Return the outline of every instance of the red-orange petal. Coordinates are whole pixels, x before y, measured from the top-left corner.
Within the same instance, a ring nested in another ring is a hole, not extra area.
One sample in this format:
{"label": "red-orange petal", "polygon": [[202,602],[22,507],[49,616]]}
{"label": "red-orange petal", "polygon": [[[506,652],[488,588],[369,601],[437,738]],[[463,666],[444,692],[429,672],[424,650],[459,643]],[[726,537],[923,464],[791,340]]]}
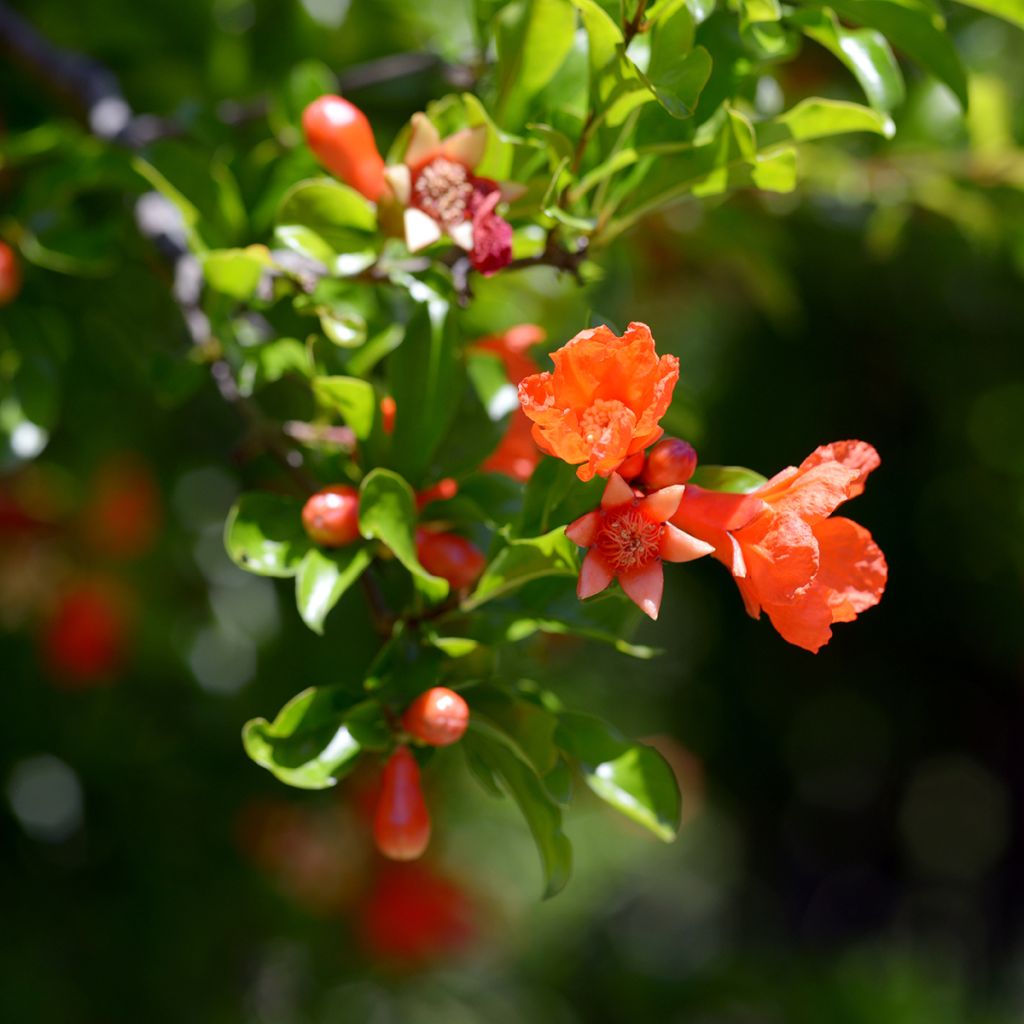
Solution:
{"label": "red-orange petal", "polygon": [[619,576],[619,582],[624,592],[639,608],[653,620],[658,618],[664,585],[663,568],[660,561],[655,561],[643,568]]}
{"label": "red-orange petal", "polygon": [[590,549],[583,561],[577,587],[577,596],[582,600],[594,595],[606,589],[613,579],[613,574],[595,549]]}
{"label": "red-orange petal", "polygon": [[591,511],[574,521],[565,528],[566,536],[577,545],[584,548],[588,548],[592,546],[595,540],[601,517],[597,511]]}

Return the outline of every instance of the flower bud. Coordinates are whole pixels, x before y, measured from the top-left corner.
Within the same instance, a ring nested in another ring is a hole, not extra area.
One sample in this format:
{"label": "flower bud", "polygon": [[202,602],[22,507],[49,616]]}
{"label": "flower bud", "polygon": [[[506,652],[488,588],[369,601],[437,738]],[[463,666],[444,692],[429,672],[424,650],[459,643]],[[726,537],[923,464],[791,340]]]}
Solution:
{"label": "flower bud", "polygon": [[391,435],[394,430],[397,411],[397,404],[394,398],[390,396],[384,396],[380,402],[380,411],[382,428],[385,434]]}
{"label": "flower bud", "polygon": [[15,299],[21,288],[21,271],[17,256],[9,245],[0,240],[0,306],[7,305]]}
{"label": "flower bud", "polygon": [[436,484],[416,494],[417,509],[421,510],[433,502],[450,500],[458,494],[459,486],[455,478],[445,477]]}
{"label": "flower bud", "polygon": [[384,162],[377,148],[371,126],[362,111],[340,96],[326,95],[320,97],[307,106],[302,116],[302,124],[307,143],[320,163],[332,174],[373,201],[377,201],[385,189]]}
{"label": "flower bud", "polygon": [[460,695],[445,687],[434,687],[421,694],[407,708],[402,718],[402,727],[410,735],[424,743],[434,746],[446,746],[457,742],[467,730],[470,712],[467,703]]}
{"label": "flower bud", "polygon": [[416,533],[417,557],[421,564],[429,573],[447,580],[453,589],[469,588],[478,578],[486,565],[486,558],[472,542],[456,534],[418,529]]}
{"label": "flower bud", "polygon": [[429,842],[431,829],[429,815],[420,785],[420,771],[414,756],[406,746],[398,746],[385,765],[374,821],[374,838],[378,849],[385,856],[394,860],[414,860],[424,852]]}
{"label": "flower bud", "polygon": [[642,480],[645,486],[653,490],[658,490],[678,484],[684,484],[692,477],[697,465],[698,458],[695,450],[689,442],[676,438],[664,438],[650,450],[642,475]]}
{"label": "flower bud", "polygon": [[359,538],[358,514],[359,510],[359,495],[355,488],[345,485],[331,485],[311,496],[307,501],[302,512],[303,525],[309,537],[318,544],[325,547],[341,547],[352,543]]}

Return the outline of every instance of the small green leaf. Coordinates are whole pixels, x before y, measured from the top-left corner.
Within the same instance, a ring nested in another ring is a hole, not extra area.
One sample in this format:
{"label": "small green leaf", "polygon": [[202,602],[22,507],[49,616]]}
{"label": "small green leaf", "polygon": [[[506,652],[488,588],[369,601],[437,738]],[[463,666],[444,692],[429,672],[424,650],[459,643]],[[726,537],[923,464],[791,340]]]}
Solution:
{"label": "small green leaf", "polygon": [[562,813],[530,763],[511,741],[498,730],[474,716],[462,743],[469,759],[477,764],[476,774],[481,780],[489,778],[491,784],[483,783],[492,793],[494,784],[499,782],[520,808],[537,846],[545,879],[544,898],[550,898],[562,890],[570,877],[572,864],[572,848],[562,829]]}
{"label": "small green leaf", "polygon": [[203,273],[208,285],[213,289],[238,300],[246,300],[252,297],[258,287],[262,274],[272,265],[268,250],[263,245],[254,245],[243,249],[212,250],[203,254],[202,259]]}
{"label": "small green leaf", "polygon": [[519,406],[517,389],[509,380],[501,359],[495,353],[481,351],[470,353],[467,358],[467,367],[470,380],[490,420],[494,422],[500,421]]}
{"label": "small green leaf", "polygon": [[225,526],[225,545],[230,558],[240,567],[255,574],[277,577],[293,577],[299,570],[300,564],[312,547],[303,527],[301,518],[302,504],[296,499],[279,495],[260,493],[251,493],[242,496],[230,511]]}
{"label": "small green leaf", "polygon": [[260,347],[255,355],[259,382],[268,383],[275,382],[291,372],[304,377],[309,377],[311,369],[311,358],[304,344],[295,338],[281,338]]}
{"label": "small green leaf", "polygon": [[356,705],[351,694],[336,687],[306,689],[290,700],[271,723],[261,717],[248,721],[243,730],[243,742],[248,756],[286,784],[305,789],[322,789],[331,787],[351,769],[364,746],[377,749],[387,742],[388,728],[378,702],[371,699]]}
{"label": "small green leaf", "polygon": [[332,376],[315,378],[313,384],[317,399],[325,406],[342,417],[359,439],[366,439],[372,430],[376,407],[376,396],[372,385],[367,381],[355,377]]}
{"label": "small green leaf", "polygon": [[734,466],[702,465],[697,468],[692,478],[692,483],[705,489],[731,493],[750,493],[767,482],[767,477],[745,467]]}
{"label": "small green leaf", "polygon": [[447,581],[429,574],[417,560],[414,536],[417,514],[414,495],[407,482],[395,473],[385,469],[375,469],[365,477],[360,488],[359,519],[360,532],[365,538],[381,540],[413,576],[416,586],[428,600],[439,601],[447,596],[449,588]]}
{"label": "small green leaf", "polygon": [[533,537],[550,531],[555,525],[568,523],[598,506],[605,482],[598,478],[584,484],[576,474],[576,468],[554,458],[541,460],[531,477],[524,494],[521,513],[514,532],[515,537]]}
{"label": "small green leaf", "polygon": [[349,546],[329,551],[313,548],[305,556],[299,566],[296,578],[296,604],[303,620],[315,633],[322,634],[324,619],[344,593],[360,576],[372,560],[372,554],[365,545],[354,544]]}
{"label": "small green leaf", "polygon": [[473,593],[461,604],[464,611],[472,610],[489,601],[502,597],[531,580],[547,576],[572,576],[578,574],[577,547],[566,537],[564,527],[557,528],[539,537],[511,541],[488,566]]}
{"label": "small green leaf", "polygon": [[351,349],[360,347],[365,343],[367,335],[367,327],[365,319],[360,314],[350,311],[341,311],[329,309],[322,309],[319,315],[321,328],[329,341],[341,348]]}
{"label": "small green leaf", "polygon": [[579,762],[587,785],[600,798],[666,842],[674,841],[680,825],[681,797],[672,769],[657,751],[646,745],[625,740],[606,723],[594,716],[570,712],[561,712],[555,742],[571,757]]}
{"label": "small green leaf", "polygon": [[274,232],[276,241],[293,252],[320,263],[329,268],[337,255],[330,245],[314,231],[302,225],[292,224],[290,225],[279,225]]}
{"label": "small green leaf", "polygon": [[[281,238],[287,245],[292,228],[304,228],[307,232],[300,236],[308,244],[311,232],[318,237],[336,253],[342,253],[365,250],[369,238],[376,230],[376,213],[373,205],[355,190],[332,179],[325,178],[300,181],[285,194],[278,211],[277,223]],[[315,257],[326,263],[321,254]]]}
{"label": "small green leaf", "polygon": [[818,98],[811,98],[802,101],[783,113],[756,126],[757,147],[762,151],[776,146],[808,141],[841,134],[864,131],[891,137],[895,130],[892,120],[888,115],[854,103]]}

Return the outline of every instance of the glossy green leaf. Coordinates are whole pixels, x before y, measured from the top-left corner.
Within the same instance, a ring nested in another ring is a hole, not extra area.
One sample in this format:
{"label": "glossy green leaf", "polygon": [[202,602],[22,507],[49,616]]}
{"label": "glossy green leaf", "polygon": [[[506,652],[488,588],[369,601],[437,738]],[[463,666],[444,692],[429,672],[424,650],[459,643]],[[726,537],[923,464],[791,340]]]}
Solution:
{"label": "glossy green leaf", "polygon": [[391,391],[397,406],[392,446],[394,463],[399,472],[417,485],[421,483],[456,412],[463,379],[456,348],[455,324],[447,302],[435,293],[421,286],[414,298],[422,299],[408,325],[403,343],[389,358],[388,368],[391,382]]}
{"label": "glossy green leaf", "polygon": [[324,621],[327,615],[348,588],[357,581],[372,560],[372,554],[366,545],[353,544],[342,548],[330,550],[313,548],[306,554],[299,566],[296,578],[296,604],[303,620],[315,633],[322,634]]}
{"label": "glossy green leaf", "polygon": [[283,246],[300,255],[330,267],[336,256],[334,249],[312,229],[298,224],[276,226],[274,233],[276,241]]}
{"label": "glossy green leaf", "polygon": [[360,347],[365,343],[367,335],[367,325],[364,317],[352,310],[344,310],[322,309],[319,315],[321,328],[329,341],[341,348],[351,349]]}
{"label": "glossy green leaf", "polygon": [[360,532],[365,538],[381,540],[412,575],[417,587],[429,600],[438,601],[447,596],[449,588],[447,581],[429,574],[417,560],[414,538],[417,511],[413,492],[406,481],[396,474],[386,469],[375,469],[365,477],[360,488],[359,520]]}
{"label": "glossy green leaf", "polygon": [[502,9],[495,20],[494,31],[497,52],[496,75],[498,92],[496,110],[500,121],[510,127],[519,126],[530,109],[530,102],[552,79],[572,47],[576,24],[576,12],[570,0],[516,0]]}
{"label": "glossy green leaf", "polygon": [[603,800],[666,842],[674,841],[680,825],[681,797],[674,773],[662,756],[651,747],[623,739],[611,726],[596,717],[572,712],[561,712],[555,739],[560,748],[579,763],[588,787]]}
{"label": "glossy green leaf", "polygon": [[244,249],[212,250],[202,256],[203,273],[208,285],[213,289],[238,300],[246,300],[253,296],[265,271],[271,264],[269,253],[265,246],[254,245]]}
{"label": "glossy green leaf", "polygon": [[470,353],[467,358],[467,368],[470,380],[473,385],[489,419],[495,422],[502,420],[515,409],[519,408],[518,393],[515,385],[511,384],[503,363],[497,355],[489,352],[480,351]]}
{"label": "glossy green leaf", "polygon": [[647,78],[656,99],[669,114],[678,119],[690,118],[694,113],[701,93],[707,83],[712,71],[712,57],[704,47],[698,46],[656,74],[649,71]]}
{"label": "glossy green leaf", "polygon": [[758,148],[763,151],[775,146],[808,141],[836,135],[863,131],[891,137],[895,130],[892,120],[888,115],[854,103],[818,98],[812,98],[800,102],[789,110],[756,126],[756,137]]}
{"label": "glossy green leaf", "polygon": [[708,465],[701,464],[692,476],[692,483],[705,489],[733,493],[750,493],[767,482],[767,478],[760,474],[744,467],[734,466]]}
{"label": "glossy green leaf", "polygon": [[475,590],[463,603],[463,610],[472,610],[487,602],[504,596],[531,580],[547,576],[572,576],[578,573],[577,547],[566,537],[564,527],[557,527],[548,533],[538,537],[511,541],[490,563],[479,581]]}
{"label": "glossy green leaf", "polygon": [[374,699],[356,704],[351,694],[336,687],[306,689],[295,696],[283,707],[272,723],[262,718],[251,719],[243,728],[243,742],[248,756],[288,785],[305,789],[322,789],[331,787],[352,768],[364,747],[379,749],[388,742],[389,731],[379,704]]}
{"label": "glossy green leaf", "polygon": [[[277,223],[282,240],[286,241],[292,228],[302,228],[323,240],[336,254],[364,250],[369,238],[376,230],[376,213],[373,205],[354,189],[332,179],[322,178],[299,182],[286,193],[278,210]],[[302,236],[309,242],[309,233]]]}
{"label": "glossy green leaf", "polygon": [[963,108],[967,107],[967,84],[965,72],[955,48],[945,29],[945,23],[939,5],[933,0],[829,0],[828,5],[841,18],[852,23],[876,29],[897,49],[902,51],[951,89]]}
{"label": "glossy green leaf", "polygon": [[225,545],[229,555],[236,565],[255,574],[277,577],[290,577],[296,575],[302,561],[313,546],[303,530],[301,515],[302,503],[297,499],[268,493],[250,493],[242,496],[231,509],[225,525]]}
{"label": "glossy green leaf", "polygon": [[269,383],[279,380],[290,372],[308,378],[311,372],[311,357],[305,345],[295,338],[280,338],[257,349],[256,358],[260,382]]}
{"label": "glossy green leaf", "polygon": [[522,503],[522,509],[513,533],[513,537],[534,537],[548,532],[557,525],[569,523],[598,505],[606,482],[598,478],[586,483],[579,480],[575,467],[554,458],[542,459],[528,482]]}
{"label": "glossy green leaf", "polygon": [[830,8],[807,8],[797,9],[787,20],[801,29],[805,35],[830,51],[853,73],[871,106],[877,110],[889,112],[903,102],[905,91],[903,76],[889,43],[881,33],[872,28],[852,29],[844,27]]}
{"label": "glossy green leaf", "polygon": [[358,439],[366,439],[372,430],[377,403],[375,391],[369,382],[358,378],[339,376],[315,378],[313,382],[315,395],[320,403],[339,415],[352,429]]}
{"label": "glossy green leaf", "polygon": [[503,733],[474,716],[462,743],[469,757],[481,765],[493,781],[499,783],[517,804],[527,823],[539,853],[545,882],[543,896],[548,899],[561,891],[570,877],[572,865],[572,848],[562,829],[562,815],[560,809],[525,756]]}

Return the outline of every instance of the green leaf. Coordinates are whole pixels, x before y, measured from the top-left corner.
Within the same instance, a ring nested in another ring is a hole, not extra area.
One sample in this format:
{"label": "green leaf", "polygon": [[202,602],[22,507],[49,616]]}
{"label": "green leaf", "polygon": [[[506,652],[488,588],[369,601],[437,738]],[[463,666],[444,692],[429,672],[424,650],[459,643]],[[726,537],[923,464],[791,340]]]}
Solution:
{"label": "green leaf", "polygon": [[483,351],[469,353],[467,360],[467,368],[470,380],[491,422],[500,421],[519,406],[517,388],[509,381],[503,362],[495,353]]}
{"label": "green leaf", "polygon": [[540,462],[530,479],[523,497],[522,509],[513,537],[534,537],[549,531],[558,524],[567,524],[598,505],[606,482],[597,478],[586,484],[579,480],[575,467],[554,458],[547,458]]}
{"label": "green leaf", "polygon": [[657,74],[648,72],[648,80],[656,99],[671,116],[680,119],[690,118],[696,110],[699,98],[710,77],[712,69],[712,57],[704,47],[698,46]]}
{"label": "green leaf", "polygon": [[938,5],[934,0],[829,0],[828,5],[841,19],[879,30],[888,41],[915,61],[950,88],[965,110],[967,106],[967,85],[966,76],[955,47],[945,30],[945,23]]}
{"label": "green leaf", "polygon": [[732,466],[708,465],[701,464],[692,476],[692,483],[705,489],[733,493],[750,493],[767,482],[767,478],[760,474],[744,467]]}
{"label": "green leaf", "polygon": [[848,29],[841,24],[833,11],[827,8],[802,8],[790,15],[787,20],[801,29],[805,35],[830,51],[853,73],[871,106],[877,110],[889,112],[903,102],[905,91],[903,76],[889,43],[881,33],[872,28]]}
{"label": "green leaf", "polygon": [[372,430],[376,407],[376,396],[372,385],[367,381],[355,377],[331,376],[314,378],[313,385],[315,394],[319,402],[343,418],[359,439],[366,439]]}
{"label": "green leaf", "polygon": [[225,525],[225,546],[230,557],[239,567],[256,574],[275,577],[293,577],[299,570],[300,564],[312,547],[302,525],[302,503],[296,499],[279,495],[260,493],[250,493],[242,496],[231,509]]}
{"label": "green leaf", "polygon": [[570,0],[517,0],[503,8],[495,19],[494,32],[497,51],[496,76],[498,93],[496,107],[498,119],[509,127],[519,126],[531,107],[531,101],[555,75],[572,47],[576,24],[576,13]]}
{"label": "green leaf", "polygon": [[367,334],[367,325],[364,317],[354,311],[346,310],[322,309],[319,314],[321,328],[329,341],[341,348],[351,349],[360,347],[365,343]]}
{"label": "green leaf", "polygon": [[625,53],[624,40],[620,27],[595,0],[572,0],[580,12],[589,42],[589,54],[591,108],[600,113],[605,124],[614,127],[621,124],[631,111],[654,98],[653,92],[637,67]]}
{"label": "green leaf", "polygon": [[312,549],[305,556],[299,566],[296,578],[296,604],[303,620],[315,633],[322,634],[324,619],[344,593],[362,574],[372,560],[372,554],[365,545],[353,544],[342,548],[330,550]]}
{"label": "green leaf", "polygon": [[277,226],[274,232],[276,241],[285,247],[300,255],[330,267],[336,256],[334,249],[322,238],[315,232],[309,228],[296,224]]}
{"label": "green leaf", "polygon": [[588,787],[600,798],[666,842],[674,841],[680,825],[681,797],[672,769],[657,751],[646,745],[625,740],[611,726],[594,716],[570,712],[561,712],[555,742],[571,757],[578,761]]}
{"label": "green leaf", "polygon": [[560,526],[539,537],[511,541],[489,564],[473,593],[461,604],[464,611],[472,610],[489,601],[502,597],[531,580],[547,576],[572,576],[578,573],[577,548],[566,536],[564,527]]}
{"label": "green leaf", "polygon": [[249,757],[288,785],[305,789],[322,789],[331,787],[353,767],[363,748],[379,749],[388,743],[389,732],[379,704],[373,699],[354,705],[352,695],[337,687],[306,689],[290,700],[271,723],[262,717],[250,720],[243,729],[243,743]]}
{"label": "green leaf", "polygon": [[417,560],[414,536],[417,513],[414,495],[407,482],[395,473],[385,469],[375,469],[365,477],[360,488],[359,519],[360,532],[365,538],[381,540],[413,576],[416,586],[428,600],[439,601],[448,595],[449,586],[446,580],[430,575]]}
{"label": "green leaf", "polygon": [[208,285],[213,289],[238,300],[246,300],[252,297],[258,286],[262,275],[272,264],[268,250],[263,245],[253,245],[243,249],[212,250],[202,255],[203,274]]}
{"label": "green leaf", "polygon": [[[365,250],[369,239],[376,230],[376,213],[373,205],[355,190],[332,179],[322,178],[299,182],[286,193],[278,210],[277,223],[279,236],[284,244],[295,238],[293,228],[306,229],[300,236],[308,246],[310,240],[309,232],[323,240],[334,254]],[[325,263],[324,253],[322,249],[315,257]]]}
{"label": "green leaf", "polygon": [[958,2],[1003,19],[1024,29],[1024,0],[960,0]]}
{"label": "green leaf", "polygon": [[818,98],[809,98],[799,103],[789,110],[756,126],[756,137],[759,150],[764,151],[779,145],[787,145],[842,134],[864,131],[891,137],[896,128],[888,115],[854,103]]}
{"label": "green leaf", "polygon": [[422,299],[408,325],[403,343],[389,358],[391,389],[397,408],[392,443],[395,466],[406,478],[418,484],[422,481],[449,426],[456,411],[463,380],[456,350],[455,324],[447,302],[415,281],[421,288],[414,298]]}
{"label": "green leaf", "polygon": [[311,359],[305,345],[295,338],[280,338],[259,348],[255,355],[259,381],[266,383],[275,382],[291,372],[309,378],[311,370]]}
{"label": "green leaf", "polygon": [[[572,848],[562,829],[562,812],[527,759],[510,740],[498,730],[474,716],[462,743],[469,757],[479,765],[513,798],[525,818],[540,855],[545,884],[543,896],[548,899],[561,891],[570,877],[572,865]],[[480,777],[479,767],[476,774]]]}

